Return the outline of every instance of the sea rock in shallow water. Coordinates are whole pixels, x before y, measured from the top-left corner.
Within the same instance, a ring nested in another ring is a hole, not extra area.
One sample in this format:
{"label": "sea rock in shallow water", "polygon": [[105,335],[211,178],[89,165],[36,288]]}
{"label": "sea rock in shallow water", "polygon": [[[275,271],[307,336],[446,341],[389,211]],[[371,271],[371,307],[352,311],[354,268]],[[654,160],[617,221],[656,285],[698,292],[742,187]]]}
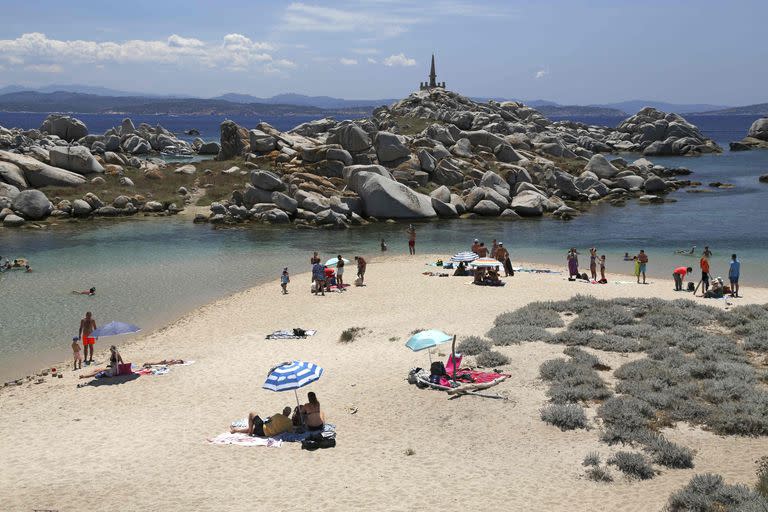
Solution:
{"label": "sea rock in shallow water", "polygon": [[88,135],[88,130],[85,124],[80,120],[70,116],[55,114],[50,114],[43,122],[40,128],[40,131],[55,135],[69,142],[77,140]]}
{"label": "sea rock in shallow water", "polygon": [[547,198],[541,194],[530,190],[526,190],[519,193],[513,198],[510,206],[517,214],[524,217],[541,216],[543,213],[545,204],[547,203]]}
{"label": "sea rock in shallow water", "polygon": [[591,158],[587,165],[585,166],[584,171],[588,171],[594,174],[599,178],[604,179],[609,179],[615,176],[619,172],[617,168],[612,165],[602,154],[594,154]]}
{"label": "sea rock in shallow water", "polygon": [[13,214],[9,214],[4,217],[3,222],[3,227],[17,227],[21,226],[25,223],[24,219],[18,216]]}
{"label": "sea rock in shallow water", "polygon": [[104,168],[96,159],[86,147],[80,146],[65,146],[61,147],[54,147],[49,151],[50,165],[82,174],[100,173],[104,173]]}
{"label": "sea rock in shallow water", "polygon": [[496,203],[492,201],[487,199],[483,199],[474,206],[472,210],[473,212],[483,216],[498,216],[503,209]]}
{"label": "sea rock in shallow water", "polygon": [[42,191],[31,189],[22,191],[14,199],[12,205],[13,210],[27,220],[39,220],[48,216],[51,212],[53,208],[51,203]]}
{"label": "sea rock in shallow water", "polygon": [[748,132],[748,137],[752,137],[764,141],[768,141],[768,117],[764,117],[755,121],[751,126]]}

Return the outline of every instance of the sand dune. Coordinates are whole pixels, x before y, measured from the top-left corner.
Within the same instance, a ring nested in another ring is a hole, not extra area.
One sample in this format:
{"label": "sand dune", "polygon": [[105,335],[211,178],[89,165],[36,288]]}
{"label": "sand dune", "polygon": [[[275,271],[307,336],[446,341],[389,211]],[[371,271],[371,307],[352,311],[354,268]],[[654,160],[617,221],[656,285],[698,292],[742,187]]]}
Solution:
{"label": "sand dune", "polygon": [[[605,456],[615,450],[599,443],[597,430],[564,432],[541,421],[537,410],[544,404],[546,387],[538,378],[538,364],[562,353],[563,346],[534,343],[498,348],[513,361],[504,369],[514,377],[494,388],[506,401],[467,396],[449,401],[445,394],[415,389],[405,381],[409,367],[426,365],[427,354],[408,351],[403,344],[413,329],[435,327],[462,336],[486,332],[497,314],[537,300],[564,299],[581,292],[605,298],[628,296],[678,298],[669,279],[648,285],[622,284],[594,285],[568,282],[560,275],[518,273],[503,289],[471,286],[469,278],[440,278],[421,275],[430,256],[392,256],[369,263],[366,287],[320,297],[309,295],[309,275],[294,276],[287,296],[281,296],[278,283],[257,287],[203,307],[166,328],[137,339],[121,349],[126,360],[135,363],[172,356],[195,360],[195,365],[173,368],[167,376],[144,376],[122,384],[78,387],[77,372],[68,371],[64,378],[0,391],[0,499],[3,510],[51,509],[64,511],[131,510],[284,510],[295,507],[322,510],[429,510],[437,505],[482,510],[660,510],[670,493],[701,471],[719,472],[730,482],[752,481],[756,456],[766,451],[767,441],[759,438],[725,438],[685,426],[665,432],[669,438],[698,450],[693,470],[668,470],[647,482],[630,482],[620,477],[612,484],[598,484],[585,479],[581,461],[586,453],[596,450]],[[316,391],[329,421],[337,426],[338,447],[309,453],[288,442],[279,448],[207,445],[206,439],[225,431],[229,423],[253,410],[270,415],[295,402],[293,393],[273,393],[260,388],[269,368],[273,363],[291,359],[311,360],[326,368],[323,378],[303,391]],[[317,335],[309,339],[265,341],[264,336],[274,330],[295,327],[318,329]],[[767,289],[744,288],[737,303],[768,302]],[[337,342],[343,328],[362,326],[367,332],[351,344]],[[620,354],[606,354],[612,365],[622,363]]]}

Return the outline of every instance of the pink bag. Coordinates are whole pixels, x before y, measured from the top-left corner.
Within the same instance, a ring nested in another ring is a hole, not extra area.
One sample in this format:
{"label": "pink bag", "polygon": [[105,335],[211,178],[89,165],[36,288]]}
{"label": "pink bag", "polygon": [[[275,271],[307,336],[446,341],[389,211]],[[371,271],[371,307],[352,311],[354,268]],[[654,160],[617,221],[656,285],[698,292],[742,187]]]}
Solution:
{"label": "pink bag", "polygon": [[122,364],[118,364],[118,370],[117,375],[121,375],[132,374],[131,363],[120,363]]}

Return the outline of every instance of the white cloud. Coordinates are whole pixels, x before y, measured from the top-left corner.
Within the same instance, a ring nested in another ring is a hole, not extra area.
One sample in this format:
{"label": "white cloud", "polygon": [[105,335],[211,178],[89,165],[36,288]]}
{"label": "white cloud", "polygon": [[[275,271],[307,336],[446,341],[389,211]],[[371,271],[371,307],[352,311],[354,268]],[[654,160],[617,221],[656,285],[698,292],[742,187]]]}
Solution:
{"label": "white cloud", "polygon": [[538,71],[535,74],[535,78],[538,79],[544,78],[548,73],[549,72],[543,69]]}
{"label": "white cloud", "polygon": [[63,67],[58,64],[34,64],[32,65],[27,65],[24,69],[28,71],[40,73],[59,73],[63,71]]}
{"label": "white cloud", "polygon": [[[15,39],[0,40],[0,54],[7,63],[19,65],[32,60],[33,66],[54,65],[58,62],[64,61],[73,63],[94,65],[110,62],[123,64],[130,63],[170,63],[204,65],[208,67],[221,67],[234,71],[240,71],[248,69],[255,64],[274,62],[273,56],[267,52],[275,48],[269,43],[254,41],[243,35],[234,33],[225,35],[219,42],[207,42],[194,38],[188,38],[173,34],[164,40],[131,40],[120,42],[107,41],[65,40],[52,39],[41,33],[27,33]],[[282,58],[275,66],[285,68],[292,67]]]}
{"label": "white cloud", "polygon": [[358,61],[356,59],[346,58],[340,58],[339,60],[342,65],[348,66],[357,65]]}
{"label": "white cloud", "polygon": [[373,58],[369,57],[368,56],[367,61],[368,63],[375,64],[377,63],[377,60]]}
{"label": "white cloud", "polygon": [[356,49],[352,49],[352,52],[356,54],[363,55],[375,55],[379,53],[379,50],[375,48],[354,48]]}
{"label": "white cloud", "polygon": [[415,66],[416,64],[415,59],[409,58],[404,55],[404,52],[396,55],[392,55],[388,57],[383,60],[384,65],[389,67],[396,66]]}
{"label": "white cloud", "polygon": [[362,32],[373,33],[381,37],[394,37],[406,31],[408,27],[421,21],[414,16],[398,13],[388,5],[383,8],[374,7],[365,10],[356,5],[357,9],[339,9],[296,2],[288,5],[282,18],[281,29],[289,31],[320,32]]}

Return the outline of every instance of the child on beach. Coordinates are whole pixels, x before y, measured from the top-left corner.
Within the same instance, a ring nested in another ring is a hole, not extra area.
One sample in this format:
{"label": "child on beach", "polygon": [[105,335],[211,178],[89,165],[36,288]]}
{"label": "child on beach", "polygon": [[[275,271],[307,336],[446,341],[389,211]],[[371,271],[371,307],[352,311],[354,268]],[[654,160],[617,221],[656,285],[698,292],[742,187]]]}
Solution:
{"label": "child on beach", "polygon": [[286,268],[284,268],[280,279],[282,291],[283,294],[287,294],[287,286],[290,281],[288,270],[287,266]]}
{"label": "child on beach", "polygon": [[76,337],[73,337],[71,346],[73,351],[73,371],[77,370],[82,368],[82,363],[83,359],[80,346],[78,342],[80,338]]}
{"label": "child on beach", "polygon": [[381,239],[381,243],[380,244],[382,253],[383,252],[387,251],[387,246],[384,239]]}
{"label": "child on beach", "polygon": [[599,283],[603,284],[607,284],[607,280],[605,276],[605,271],[606,257],[605,255],[601,255],[599,259],[600,273],[601,278],[599,282]]}

